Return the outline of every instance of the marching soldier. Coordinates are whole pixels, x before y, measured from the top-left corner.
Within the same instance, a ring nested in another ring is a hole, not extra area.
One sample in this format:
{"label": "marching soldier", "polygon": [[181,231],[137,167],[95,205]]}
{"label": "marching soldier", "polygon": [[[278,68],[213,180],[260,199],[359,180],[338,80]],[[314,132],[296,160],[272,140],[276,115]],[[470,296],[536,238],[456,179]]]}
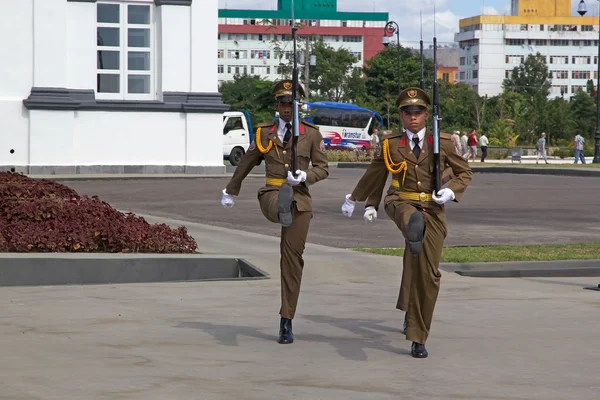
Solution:
{"label": "marching soldier", "polygon": [[404,331],[407,340],[412,341],[411,355],[416,358],[424,358],[428,356],[425,344],[429,334],[435,305],[439,291],[441,275],[439,265],[444,240],[447,234],[446,216],[444,204],[449,201],[459,201],[472,178],[472,171],[467,161],[457,154],[449,134],[440,134],[440,164],[449,182],[439,193],[434,193],[435,186],[432,132],[426,132],[425,124],[429,115],[428,108],[431,102],[427,93],[418,88],[408,88],[399,95],[396,104],[400,111],[400,118],[404,127],[403,132],[385,133],[383,140],[381,154],[374,159],[352,193],[348,194],[342,208],[342,213],[349,218],[353,214],[356,201],[367,201],[364,216],[365,220],[371,221],[377,218],[377,207],[389,173],[393,174],[392,181],[384,201],[385,211],[402,232],[405,240],[402,281],[396,308],[406,312]]}
{"label": "marching soldier", "polygon": [[[226,209],[234,206],[233,196],[239,195],[242,182],[263,155],[265,161],[266,183],[258,192],[258,199],[262,213],[271,222],[281,224],[280,267],[281,271],[281,298],[279,343],[286,344],[293,342],[292,321],[294,317],[298,300],[304,263],[303,254],[312,214],[312,201],[308,187],[328,177],[328,162],[324,150],[323,138],[318,127],[304,121],[300,122],[297,149],[298,170],[295,177],[289,169],[292,163],[291,156],[293,104],[291,80],[284,80],[277,83],[273,90],[279,119],[274,122],[259,124],[256,133],[255,139],[237,167],[229,183],[224,190],[221,203]],[[304,97],[304,88],[298,84],[299,96]],[[313,167],[308,169],[311,162]]]}

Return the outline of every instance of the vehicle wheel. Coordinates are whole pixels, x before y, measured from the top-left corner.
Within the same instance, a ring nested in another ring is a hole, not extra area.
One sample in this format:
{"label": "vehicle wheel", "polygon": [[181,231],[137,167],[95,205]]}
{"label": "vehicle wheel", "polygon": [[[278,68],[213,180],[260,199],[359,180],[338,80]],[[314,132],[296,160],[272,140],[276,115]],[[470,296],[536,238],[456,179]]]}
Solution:
{"label": "vehicle wheel", "polygon": [[232,166],[237,166],[240,162],[243,156],[244,156],[244,152],[242,148],[238,147],[235,148],[230,152],[229,160]]}

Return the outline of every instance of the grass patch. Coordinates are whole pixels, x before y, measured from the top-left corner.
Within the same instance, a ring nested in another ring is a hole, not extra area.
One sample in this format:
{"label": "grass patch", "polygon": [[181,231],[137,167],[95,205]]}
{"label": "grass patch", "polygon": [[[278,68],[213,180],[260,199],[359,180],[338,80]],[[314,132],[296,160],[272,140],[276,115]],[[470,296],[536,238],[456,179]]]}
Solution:
{"label": "grass patch", "polygon": [[[577,260],[600,259],[600,242],[593,242],[589,243],[567,244],[508,246],[483,246],[461,247],[445,247],[442,252],[441,262],[450,263],[493,262],[520,261],[545,261],[568,260]],[[354,250],[377,254],[395,256],[403,256],[404,248],[358,248]]]}

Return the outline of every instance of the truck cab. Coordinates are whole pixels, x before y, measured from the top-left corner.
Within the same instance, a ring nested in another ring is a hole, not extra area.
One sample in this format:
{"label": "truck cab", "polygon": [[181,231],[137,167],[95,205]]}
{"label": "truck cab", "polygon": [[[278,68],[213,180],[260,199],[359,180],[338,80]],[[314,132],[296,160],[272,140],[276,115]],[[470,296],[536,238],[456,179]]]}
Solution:
{"label": "truck cab", "polygon": [[[254,139],[254,133],[248,112],[244,110],[242,111],[228,111],[223,114],[223,133],[224,137],[223,144],[223,159],[229,161],[232,166],[237,166],[248,149],[251,143]],[[260,164],[261,160],[257,163]]]}

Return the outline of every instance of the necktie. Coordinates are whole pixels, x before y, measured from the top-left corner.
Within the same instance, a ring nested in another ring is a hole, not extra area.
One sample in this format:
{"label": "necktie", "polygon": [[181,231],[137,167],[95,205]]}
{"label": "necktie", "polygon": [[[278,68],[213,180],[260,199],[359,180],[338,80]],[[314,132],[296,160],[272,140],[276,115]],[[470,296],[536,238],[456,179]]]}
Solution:
{"label": "necktie", "polygon": [[416,158],[418,159],[420,154],[421,149],[419,146],[420,139],[419,139],[418,135],[414,135],[412,141],[413,139],[414,145],[413,152]]}
{"label": "necktie", "polygon": [[284,148],[289,140],[290,140],[291,136],[291,125],[290,123],[286,123],[285,128],[286,126],[286,131],[284,137],[283,142]]}

